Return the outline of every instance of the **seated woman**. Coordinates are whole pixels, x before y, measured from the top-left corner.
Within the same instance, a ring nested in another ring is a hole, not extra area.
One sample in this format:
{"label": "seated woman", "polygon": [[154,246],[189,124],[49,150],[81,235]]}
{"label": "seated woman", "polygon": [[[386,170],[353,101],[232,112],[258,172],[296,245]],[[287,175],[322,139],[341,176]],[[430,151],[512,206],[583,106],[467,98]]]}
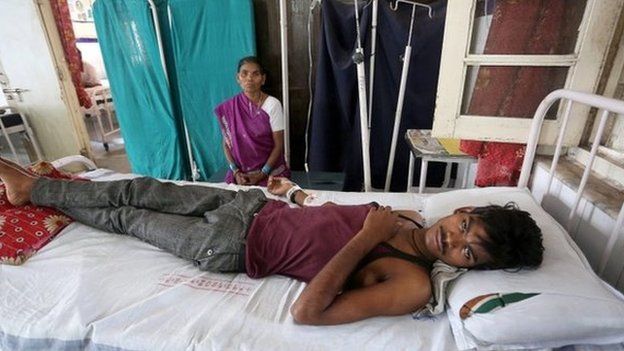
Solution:
{"label": "seated woman", "polygon": [[302,207],[292,208],[285,202],[268,200],[260,189],[237,191],[200,186],[182,186],[146,178],[105,182],[67,181],[34,176],[18,166],[0,158],[0,179],[4,182],[8,200],[14,205],[32,204],[57,208],[80,222],[106,231],[133,236],[173,254],[194,262],[200,269],[215,272],[244,272],[253,279],[278,274],[309,282],[291,308],[295,322],[309,324],[341,324],[378,316],[402,315],[418,310],[428,303],[432,295],[430,272],[432,263],[439,259],[452,266],[480,269],[535,267],[541,264],[543,252],[541,231],[529,214],[512,205],[460,208],[425,229],[415,219],[417,212],[394,213],[389,207],[368,204],[347,206],[332,204],[314,207],[303,207],[307,194],[285,178],[269,178],[268,192],[283,196]]}
{"label": "seated woman", "polygon": [[265,71],[256,57],[250,56],[239,60],[236,78],[243,91],[239,94],[219,105],[215,110],[223,134],[223,149],[230,168],[226,175],[225,182],[246,185],[261,185],[266,186],[269,175],[286,177],[290,177],[290,171],[285,161],[284,154],[284,122],[281,104],[276,98],[268,95],[261,90],[266,78]]}

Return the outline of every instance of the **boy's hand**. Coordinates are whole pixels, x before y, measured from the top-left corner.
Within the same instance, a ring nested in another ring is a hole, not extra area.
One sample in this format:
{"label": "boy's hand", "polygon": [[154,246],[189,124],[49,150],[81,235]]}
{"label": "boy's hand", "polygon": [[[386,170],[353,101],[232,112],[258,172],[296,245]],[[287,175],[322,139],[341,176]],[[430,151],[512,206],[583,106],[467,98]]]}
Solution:
{"label": "boy's hand", "polygon": [[366,218],[364,223],[362,232],[367,233],[367,235],[372,236],[377,242],[377,243],[385,241],[391,238],[395,235],[402,225],[397,214],[393,213],[390,206],[379,206],[381,207],[371,209]]}
{"label": "boy's hand", "polygon": [[288,179],[283,177],[279,177],[269,176],[267,184],[267,189],[270,193],[275,195],[282,196],[286,194],[288,190],[295,185]]}

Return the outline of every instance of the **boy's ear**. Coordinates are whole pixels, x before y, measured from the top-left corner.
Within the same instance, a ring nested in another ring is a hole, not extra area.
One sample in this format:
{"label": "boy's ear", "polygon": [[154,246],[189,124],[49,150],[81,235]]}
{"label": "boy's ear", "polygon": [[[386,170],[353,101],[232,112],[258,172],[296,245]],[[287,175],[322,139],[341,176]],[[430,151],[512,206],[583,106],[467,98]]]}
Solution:
{"label": "boy's ear", "polygon": [[455,214],[460,213],[468,213],[472,212],[475,208],[475,206],[464,206],[466,207],[462,207],[455,209],[453,213]]}

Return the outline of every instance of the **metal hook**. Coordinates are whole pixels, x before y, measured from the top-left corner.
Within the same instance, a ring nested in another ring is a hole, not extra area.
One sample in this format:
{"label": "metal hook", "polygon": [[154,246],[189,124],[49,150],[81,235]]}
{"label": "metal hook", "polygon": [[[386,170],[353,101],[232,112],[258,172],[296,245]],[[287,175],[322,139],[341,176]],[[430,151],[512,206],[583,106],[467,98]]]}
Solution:
{"label": "metal hook", "polygon": [[433,18],[432,14],[433,14],[432,6],[408,0],[395,0],[394,4],[394,6],[392,2],[390,2],[390,6],[391,10],[396,11],[397,11],[398,7],[398,5],[400,2],[408,4],[413,6],[417,6],[427,8],[428,12],[428,16],[429,18]]}

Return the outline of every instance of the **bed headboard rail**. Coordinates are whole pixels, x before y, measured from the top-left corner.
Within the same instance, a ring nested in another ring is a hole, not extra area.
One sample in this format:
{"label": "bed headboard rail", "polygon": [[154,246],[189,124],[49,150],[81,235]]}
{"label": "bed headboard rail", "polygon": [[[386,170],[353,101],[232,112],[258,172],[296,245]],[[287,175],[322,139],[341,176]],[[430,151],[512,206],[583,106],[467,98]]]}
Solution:
{"label": "bed headboard rail", "polygon": [[[518,185],[518,187],[527,188],[537,148],[543,121],[547,112],[554,103],[559,100],[566,101],[561,128],[557,139],[554,156],[551,165],[545,194],[549,193],[561,151],[564,136],[566,131],[572,105],[578,103],[598,108],[600,116],[599,126],[593,141],[589,160],[585,167],[567,222],[567,229],[570,230],[575,218],[577,209],[589,176],[607,120],[611,113],[624,114],[624,101],[591,94],[562,89],[552,92],[543,99],[536,111],[532,123]],[[624,223],[624,203],[621,208],[616,222],[600,260],[598,273],[602,274],[617,240],[618,234]],[[537,199],[541,204],[541,199]]]}

